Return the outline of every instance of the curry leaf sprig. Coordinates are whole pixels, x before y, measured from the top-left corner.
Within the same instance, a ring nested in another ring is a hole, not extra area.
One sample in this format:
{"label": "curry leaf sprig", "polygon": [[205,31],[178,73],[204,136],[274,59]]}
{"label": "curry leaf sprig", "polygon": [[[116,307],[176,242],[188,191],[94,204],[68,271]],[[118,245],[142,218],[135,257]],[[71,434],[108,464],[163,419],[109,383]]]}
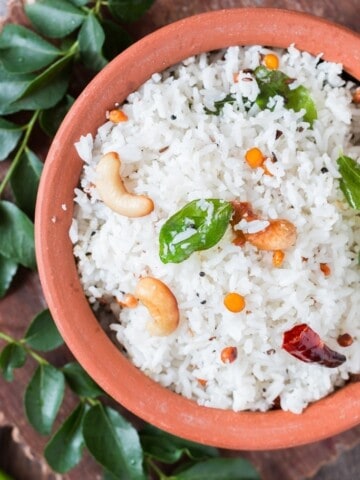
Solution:
{"label": "curry leaf sprig", "polygon": [[[131,43],[131,37],[123,26],[125,22],[137,20],[156,0],[94,0],[39,0],[34,3],[25,5],[25,9],[31,28],[15,24],[6,24],[0,34],[0,162],[9,159],[10,165],[0,183],[0,298],[5,295],[20,265],[36,270],[33,220],[36,195],[43,163],[30,146],[35,133],[41,129],[51,138],[79,92],[77,73],[81,64],[92,75],[105,66],[108,61]],[[10,197],[12,202],[4,200]]]}
{"label": "curry leaf sprig", "polygon": [[[284,107],[288,109],[292,109],[297,112],[304,110],[303,119],[312,126],[317,117],[317,109],[309,90],[305,86],[301,85],[293,89],[290,88],[290,84],[295,81],[279,70],[272,70],[260,65],[254,70],[253,74],[254,78],[257,82],[259,89],[259,93],[254,103],[262,110],[268,108],[269,100],[277,95],[284,99]],[[205,113],[209,115],[219,115],[226,104],[233,104],[237,101],[232,94],[227,94],[222,99],[215,101],[213,109],[204,108]]]}
{"label": "curry leaf sprig", "polygon": [[[181,439],[148,425],[137,431],[127,419],[110,405],[106,394],[88,375],[78,363],[70,362],[60,367],[56,367],[49,363],[39,352],[47,352],[61,346],[63,341],[48,310],[44,310],[33,319],[23,338],[18,340],[0,332],[0,338],[7,343],[0,354],[0,368],[6,380],[13,381],[14,370],[23,366],[28,356],[32,357],[38,365],[26,389],[24,400],[25,411],[30,424],[41,434],[51,436],[45,447],[44,456],[54,471],[65,474],[80,462],[86,448],[104,470],[104,479],[113,479],[144,480],[148,478],[163,480],[182,480],[215,478],[219,480],[259,480],[259,475],[249,462],[240,458],[221,458],[218,449]],[[63,401],[66,385],[78,398],[78,403],[61,425],[54,432],[54,424]]]}

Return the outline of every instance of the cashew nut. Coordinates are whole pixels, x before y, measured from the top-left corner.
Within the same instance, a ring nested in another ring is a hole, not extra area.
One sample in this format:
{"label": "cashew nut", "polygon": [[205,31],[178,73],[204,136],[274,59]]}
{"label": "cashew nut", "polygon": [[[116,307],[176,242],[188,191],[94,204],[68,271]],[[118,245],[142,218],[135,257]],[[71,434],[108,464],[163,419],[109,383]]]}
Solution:
{"label": "cashew nut", "polygon": [[122,307],[130,308],[134,308],[137,306],[138,302],[135,296],[131,294],[127,293],[129,294],[125,294],[122,300],[118,300],[118,304]]}
{"label": "cashew nut", "polygon": [[175,297],[171,291],[164,283],[157,279],[152,277],[142,277],[139,281],[136,287],[134,294],[143,304],[147,308],[153,319],[153,321],[148,323],[147,327],[150,333],[153,335],[163,336],[171,334],[177,327],[179,323],[179,311],[177,301]]}
{"label": "cashew nut", "polygon": [[290,221],[283,219],[277,219],[273,220],[269,220],[270,224],[264,230],[254,233],[245,234],[246,240],[256,247],[261,250],[273,251],[278,250],[284,250],[294,245],[297,237],[297,231],[295,226]]}
{"label": "cashew nut", "polygon": [[154,208],[153,200],[143,195],[138,195],[129,193],[124,185],[119,171],[121,164],[120,158],[116,152],[109,152],[101,158],[96,168],[96,187],[100,197],[107,206],[114,211],[122,215],[129,217],[140,217],[149,214]]}

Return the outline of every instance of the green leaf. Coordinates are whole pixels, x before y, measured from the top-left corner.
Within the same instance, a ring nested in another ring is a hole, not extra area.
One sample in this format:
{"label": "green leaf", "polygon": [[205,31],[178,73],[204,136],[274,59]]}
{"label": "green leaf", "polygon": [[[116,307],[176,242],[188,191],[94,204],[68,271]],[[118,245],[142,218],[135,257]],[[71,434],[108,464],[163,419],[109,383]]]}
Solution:
{"label": "green leaf", "polygon": [[40,33],[50,38],[62,38],[68,35],[78,28],[86,17],[86,14],[67,0],[38,0],[34,3],[25,5],[25,11],[32,23]]}
{"label": "green leaf", "polygon": [[12,113],[22,110],[33,110],[50,108],[57,104],[64,96],[67,90],[70,78],[69,73],[70,72],[69,63],[72,59],[73,55],[69,55],[62,58],[53,64],[31,81],[17,99],[8,107],[7,111]]}
{"label": "green leaf", "polygon": [[98,71],[105,66],[107,62],[102,53],[102,48],[104,43],[105,37],[104,31],[99,22],[93,13],[89,13],[80,30],[78,37],[80,54],[86,67],[90,69]]}
{"label": "green leaf", "polygon": [[124,28],[110,20],[102,20],[102,26],[105,33],[105,41],[103,47],[103,52],[105,57],[109,60],[113,59],[117,55],[124,50],[134,42],[131,36]]}
{"label": "green leaf", "polygon": [[0,470],[0,480],[16,480],[12,477],[11,477],[8,475],[2,470]]}
{"label": "green leaf", "polygon": [[6,201],[0,201],[0,254],[24,266],[36,270],[36,265],[34,239],[34,225],[29,219],[17,206],[10,202]]}
{"label": "green leaf", "polygon": [[55,349],[64,343],[64,342],[56,326],[49,310],[47,308],[35,316],[25,334],[24,339],[28,346],[36,350],[43,351],[43,352]]}
{"label": "green leaf", "polygon": [[165,222],[160,231],[159,238],[160,249],[159,253],[162,263],[180,263],[189,257],[193,252],[208,249],[217,244],[223,236],[229,224],[230,219],[233,213],[233,208],[231,203],[217,199],[197,199],[187,204]]}
{"label": "green leaf", "polygon": [[261,109],[267,108],[268,103],[271,98],[277,95],[284,97],[284,104],[287,109],[292,109],[297,112],[303,109],[305,110],[304,118],[311,126],[317,117],[317,112],[315,104],[308,89],[304,86],[300,86],[292,90],[289,87],[293,80],[285,74],[279,70],[270,70],[263,66],[260,66],[256,68],[254,73],[260,90],[260,92],[256,100],[256,102]]}
{"label": "green leaf", "polygon": [[109,472],[105,470],[104,470],[102,478],[102,480],[119,480],[119,477],[116,476]]}
{"label": "green leaf", "polygon": [[305,112],[303,117],[305,121],[309,123],[312,127],[314,121],[317,119],[317,110],[314,102],[311,97],[309,90],[305,86],[300,86],[293,90],[290,90],[287,94],[287,101],[285,105],[287,109],[292,109],[297,112],[304,108]]}
{"label": "green leaf", "polygon": [[38,187],[43,165],[39,158],[30,150],[26,149],[22,154],[14,170],[10,180],[11,187],[17,204],[29,217],[33,217],[35,208],[35,204]]}
{"label": "green leaf", "polygon": [[217,449],[212,447],[203,445],[177,437],[158,429],[148,423],[140,432],[140,439],[144,452],[149,456],[163,463],[175,463],[184,455],[193,460],[197,461],[219,456],[219,452]]}
{"label": "green leaf", "polygon": [[109,9],[113,16],[119,20],[126,22],[132,22],[139,19],[151,6],[155,0],[109,0]]}
{"label": "green leaf", "polygon": [[62,369],[66,379],[67,383],[70,387],[78,396],[90,398],[95,398],[103,394],[104,394],[103,390],[97,385],[85,371],[80,364],[76,362],[72,362],[65,365]]}
{"label": "green leaf", "polygon": [[4,297],[11,284],[12,280],[15,275],[17,271],[18,266],[17,262],[7,258],[0,254],[0,298]]}
{"label": "green leaf", "polygon": [[89,4],[89,0],[69,0],[70,2],[71,3],[76,6],[79,7],[85,6],[88,2]]}
{"label": "green leaf", "polygon": [[226,103],[232,104],[235,102],[235,98],[233,95],[229,94],[222,99],[214,102],[214,110],[208,109],[210,108],[204,107],[204,109],[205,113],[209,115],[214,115],[219,116],[222,111]]}
{"label": "green leaf", "polygon": [[17,109],[13,110],[10,107],[11,104],[17,100],[35,78],[34,74],[17,74],[11,73],[5,70],[1,62],[0,63],[0,115],[11,113]]}
{"label": "green leaf", "polygon": [[34,72],[48,65],[58,57],[61,53],[59,49],[52,45],[30,30],[22,26],[13,24],[9,24],[4,26],[0,36],[0,55],[5,69],[11,72],[22,73]]}
{"label": "green leaf", "polygon": [[45,457],[48,463],[53,470],[60,473],[66,473],[78,464],[82,457],[84,445],[84,440],[82,430],[84,417],[89,408],[87,405],[80,403],[77,407],[64,422],[47,444],[44,451]]}
{"label": "green leaf", "polygon": [[197,463],[186,470],[176,475],[176,480],[261,480],[261,477],[251,464],[247,460],[239,458],[217,458],[213,459],[210,459],[203,462]]}
{"label": "green leaf", "polygon": [[21,137],[22,133],[22,127],[17,125],[2,118],[0,118],[0,161],[6,159],[7,159],[8,155],[12,152],[17,145]]}
{"label": "green leaf", "polygon": [[339,168],[339,173],[341,174],[340,187],[347,201],[352,208],[356,209],[360,209],[360,164],[353,159],[349,157],[342,155],[337,160]]}
{"label": "green leaf", "polygon": [[51,365],[47,364],[41,364],[35,372],[25,392],[25,411],[30,424],[40,433],[46,435],[51,432],[52,426],[57,414],[63,399],[65,384],[64,376],[62,372]]}
{"label": "green leaf", "polygon": [[39,122],[42,129],[49,137],[53,137],[56,133],[62,121],[74,102],[74,98],[70,95],[66,95],[58,104],[51,108],[46,110],[42,110],[39,117]]}
{"label": "green leaf", "polygon": [[120,478],[136,480],[145,480],[145,476],[142,464],[143,460],[143,456],[138,434],[134,427],[128,422],[116,411],[108,407],[98,404],[91,408],[86,415],[84,420],[83,431],[86,446],[90,452],[99,463],[114,475]]}
{"label": "green leaf", "polygon": [[26,352],[23,347],[14,343],[10,343],[5,346],[0,355],[0,368],[2,371],[4,378],[8,381],[13,381],[13,372],[15,368],[21,368],[24,364],[26,360]]}

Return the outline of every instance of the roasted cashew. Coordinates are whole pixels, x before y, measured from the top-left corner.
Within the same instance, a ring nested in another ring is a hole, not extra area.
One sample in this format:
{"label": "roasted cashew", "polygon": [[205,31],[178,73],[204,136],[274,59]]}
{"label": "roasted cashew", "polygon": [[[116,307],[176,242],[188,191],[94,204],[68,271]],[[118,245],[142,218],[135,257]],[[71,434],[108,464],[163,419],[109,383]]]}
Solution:
{"label": "roasted cashew", "polygon": [[177,301],[175,297],[171,291],[164,283],[157,279],[152,277],[142,277],[139,281],[136,287],[134,294],[139,300],[148,310],[154,320],[148,323],[147,327],[150,333],[153,335],[163,336],[171,334],[177,327],[179,323],[179,311]]}
{"label": "roasted cashew", "polygon": [[96,168],[96,187],[102,201],[112,210],[122,215],[129,217],[139,217],[147,215],[154,209],[153,201],[149,198],[143,195],[138,195],[129,193],[124,185],[119,171],[121,163],[119,156],[116,152],[109,152],[101,158]]}
{"label": "roasted cashew", "polygon": [[290,221],[283,219],[276,219],[274,220],[269,220],[270,225],[267,226],[264,230],[254,233],[245,234],[246,240],[256,247],[261,250],[273,251],[278,250],[284,250],[294,245],[297,237],[297,231],[295,226]]}

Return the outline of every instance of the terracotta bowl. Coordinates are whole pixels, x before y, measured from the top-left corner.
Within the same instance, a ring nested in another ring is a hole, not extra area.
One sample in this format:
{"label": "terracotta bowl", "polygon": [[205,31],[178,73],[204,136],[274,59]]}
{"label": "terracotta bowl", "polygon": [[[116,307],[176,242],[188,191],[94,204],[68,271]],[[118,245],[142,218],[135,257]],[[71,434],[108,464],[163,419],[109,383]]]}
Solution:
{"label": "terracotta bowl", "polygon": [[36,211],[36,244],[39,273],[47,302],[64,340],[77,359],[91,376],[110,396],[139,417],[173,434],[206,444],[233,449],[272,449],[295,446],[323,439],[355,426],[360,422],[360,383],[349,384],[323,399],[312,404],[300,415],[275,410],[264,413],[252,412],[235,412],[203,407],[164,388],[147,377],[131,364],[108,338],[93,314],[82,290],[76,268],[68,233],[73,213],[73,190],[78,184],[82,163],[75,151],[74,144],[82,134],[94,133],[104,121],[105,111],[111,109],[116,101],[120,102],[153,74],[192,55],[233,45],[247,45],[258,44],[276,47],[286,47],[293,43],[300,49],[315,54],[323,53],[325,59],[342,63],[349,74],[360,80],[360,36],[346,28],[306,14],[283,10],[254,8],[216,11],[195,16],[164,27],[142,39],[120,55],[98,74],[79,97],[63,122],[51,146],[42,176]]}

